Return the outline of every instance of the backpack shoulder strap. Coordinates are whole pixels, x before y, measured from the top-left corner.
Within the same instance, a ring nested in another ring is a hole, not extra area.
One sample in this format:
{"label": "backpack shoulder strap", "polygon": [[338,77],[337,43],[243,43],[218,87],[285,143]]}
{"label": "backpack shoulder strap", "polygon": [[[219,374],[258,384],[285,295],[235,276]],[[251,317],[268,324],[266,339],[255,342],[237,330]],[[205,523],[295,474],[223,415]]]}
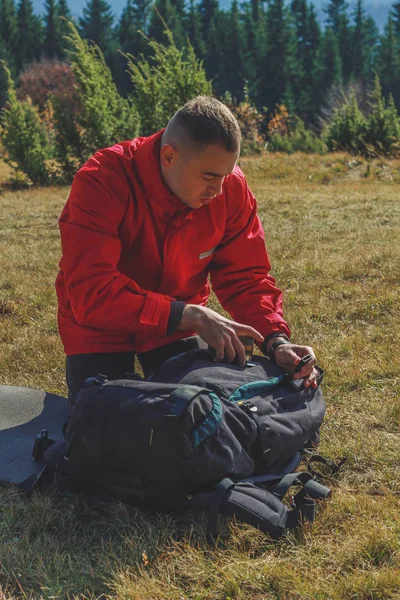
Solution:
{"label": "backpack shoulder strap", "polygon": [[[313,522],[315,518],[315,500],[328,497],[330,493],[329,489],[318,483],[307,473],[293,473],[284,477],[279,483],[268,489],[258,487],[250,482],[235,482],[229,478],[223,479],[213,491],[192,496],[187,508],[207,510],[208,514],[207,529],[207,541],[211,544],[215,543],[217,535],[218,514],[232,516],[253,526],[268,534],[274,539],[278,539],[288,531],[296,527],[305,520]],[[297,484],[303,488],[293,497],[290,510],[281,500],[291,486]]]}

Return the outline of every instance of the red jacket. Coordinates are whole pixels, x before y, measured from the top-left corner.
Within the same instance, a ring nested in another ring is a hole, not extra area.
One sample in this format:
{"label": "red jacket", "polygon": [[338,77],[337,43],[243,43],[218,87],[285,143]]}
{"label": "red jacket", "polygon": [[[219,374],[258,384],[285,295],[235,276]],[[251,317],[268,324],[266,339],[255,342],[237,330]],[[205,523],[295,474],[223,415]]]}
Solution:
{"label": "red jacket", "polygon": [[127,141],[99,151],[80,169],[73,182],[70,195],[59,220],[62,246],[62,257],[56,283],[59,306],[58,314],[59,330],[66,354],[98,352],[147,351],[195,332],[179,331],[166,335],[172,300],[205,305],[211,292],[207,277],[210,273],[212,285],[222,305],[235,320],[254,327],[265,336],[277,330],[290,334],[282,314],[282,294],[275,286],[275,280],[269,275],[270,265],[265,247],[263,230],[256,212],[256,201],[248,187],[244,175],[238,167],[224,180],[222,193],[209,204],[193,210],[184,205],[169,189],[162,180],[159,165],[160,132],[150,137]]}

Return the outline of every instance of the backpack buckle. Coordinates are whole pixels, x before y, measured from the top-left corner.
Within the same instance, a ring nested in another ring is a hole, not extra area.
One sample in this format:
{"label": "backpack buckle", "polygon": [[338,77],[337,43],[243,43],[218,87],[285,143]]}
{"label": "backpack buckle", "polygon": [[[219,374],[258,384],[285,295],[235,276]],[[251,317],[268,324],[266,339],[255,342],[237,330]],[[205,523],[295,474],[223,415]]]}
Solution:
{"label": "backpack buckle", "polygon": [[89,388],[95,386],[100,386],[104,384],[107,380],[107,376],[103,374],[99,373],[96,376],[87,378],[84,382],[83,388]]}
{"label": "backpack buckle", "polygon": [[[332,477],[338,473],[347,460],[348,457],[343,457],[336,463],[318,454],[312,454],[309,458],[308,462],[307,467],[308,472],[314,477],[321,478]],[[314,463],[319,463],[323,467],[317,468],[311,464]]]}
{"label": "backpack buckle", "polygon": [[32,451],[32,457],[37,461],[41,461],[43,458],[46,451],[54,442],[48,438],[48,430],[43,429],[41,433],[36,436],[34,444]]}
{"label": "backpack buckle", "polygon": [[247,411],[253,412],[257,412],[258,410],[257,406],[252,402],[249,400],[238,401],[237,403],[240,407],[241,408]]}

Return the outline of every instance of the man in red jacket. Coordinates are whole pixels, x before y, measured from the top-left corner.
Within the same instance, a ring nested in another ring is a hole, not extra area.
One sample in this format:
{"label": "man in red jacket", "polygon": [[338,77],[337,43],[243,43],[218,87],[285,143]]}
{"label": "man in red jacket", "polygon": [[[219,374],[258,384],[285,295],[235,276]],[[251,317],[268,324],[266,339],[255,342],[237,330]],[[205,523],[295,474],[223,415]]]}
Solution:
{"label": "man in red jacket", "polygon": [[[59,329],[67,357],[67,380],[71,403],[87,377],[102,373],[112,378],[134,370],[134,358],[136,353],[146,374],[168,358],[183,351],[207,344],[215,350],[217,360],[245,362],[245,350],[238,336],[249,336],[284,369],[294,373],[303,356],[310,353],[313,358],[294,375],[305,380],[305,386],[316,385],[315,357],[312,348],[289,343],[290,330],[282,314],[282,295],[269,273],[270,265],[265,246],[263,230],[256,211],[256,201],[248,187],[244,175],[236,164],[240,148],[240,129],[234,116],[222,103],[211,97],[199,97],[189,102],[176,113],[165,129],[152,136],[133,139],[99,151],[79,170],[73,182],[70,195],[59,221],[62,246],[62,256],[56,286],[59,306],[58,315]],[[222,305],[234,321],[206,307],[210,291],[209,276],[213,289]]]}

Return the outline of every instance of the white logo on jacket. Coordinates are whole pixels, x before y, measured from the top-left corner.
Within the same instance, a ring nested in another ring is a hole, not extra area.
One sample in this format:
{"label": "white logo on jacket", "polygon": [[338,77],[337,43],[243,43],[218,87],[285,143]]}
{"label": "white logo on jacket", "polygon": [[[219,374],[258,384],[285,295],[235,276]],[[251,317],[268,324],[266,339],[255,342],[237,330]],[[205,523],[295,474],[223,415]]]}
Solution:
{"label": "white logo on jacket", "polygon": [[215,246],[214,248],[213,248],[209,250],[199,254],[199,258],[200,260],[208,257],[213,254],[216,248]]}

